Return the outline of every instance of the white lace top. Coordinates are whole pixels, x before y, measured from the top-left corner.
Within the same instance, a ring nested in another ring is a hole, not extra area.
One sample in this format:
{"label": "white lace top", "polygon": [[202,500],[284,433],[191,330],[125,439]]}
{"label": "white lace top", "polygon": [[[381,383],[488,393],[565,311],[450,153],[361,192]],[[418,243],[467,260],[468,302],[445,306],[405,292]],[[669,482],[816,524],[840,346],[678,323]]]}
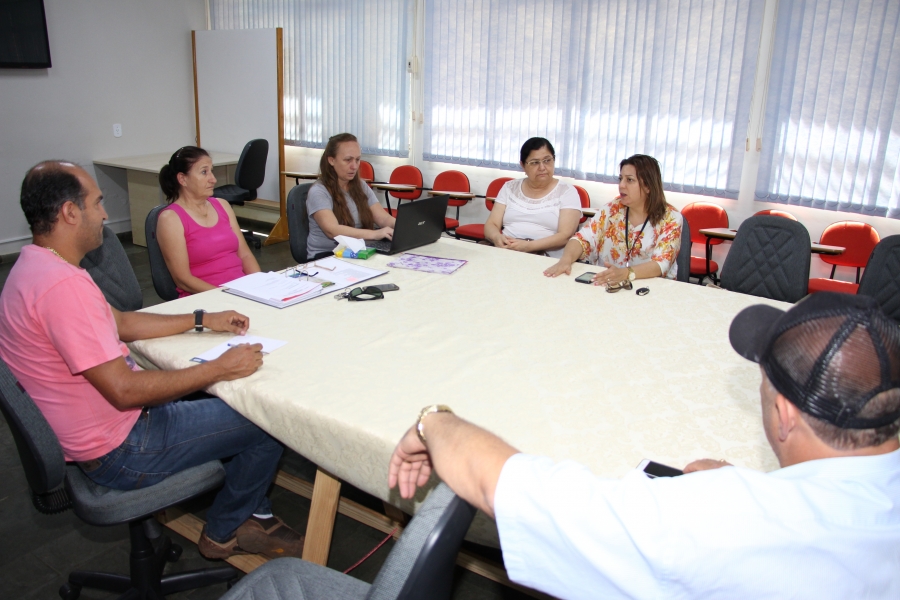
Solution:
{"label": "white lace top", "polygon": [[[522,192],[523,179],[516,179],[506,183],[499,192],[496,202],[506,206],[501,229],[505,235],[520,239],[541,239],[558,233],[559,209],[570,209],[581,210],[580,199],[577,191],[572,185],[559,181],[553,190],[541,198],[536,199],[525,196]],[[561,256],[562,248],[548,252],[549,256]]]}

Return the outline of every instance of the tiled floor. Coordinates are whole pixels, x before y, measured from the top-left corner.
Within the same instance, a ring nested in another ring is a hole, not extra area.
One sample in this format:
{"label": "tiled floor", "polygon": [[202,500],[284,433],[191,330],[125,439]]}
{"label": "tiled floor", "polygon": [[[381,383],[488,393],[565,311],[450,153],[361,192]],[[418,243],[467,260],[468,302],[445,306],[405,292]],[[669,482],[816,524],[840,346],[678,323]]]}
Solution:
{"label": "tiled floor", "polygon": [[[41,514],[31,505],[30,494],[10,431],[3,421],[0,425],[0,538],[4,543],[0,544],[0,599],[58,599],[57,590],[66,581],[67,573],[78,568],[127,573],[129,544],[127,526],[99,528],[84,524],[70,511],[50,516]],[[342,571],[361,558],[384,537],[381,533],[338,514],[328,566]],[[528,596],[458,568],[454,599],[520,599]],[[310,501],[273,486],[271,497],[276,513],[301,532],[305,529]],[[153,290],[146,249],[133,245],[126,236],[123,242],[144,294],[144,306],[150,306],[162,302]],[[262,268],[266,270],[280,269],[294,264],[287,243],[280,243],[254,251]],[[169,572],[194,569],[216,564],[200,557],[194,544],[167,530],[167,534],[185,549],[181,559],[167,568]],[[353,572],[353,576],[371,583],[393,544],[392,540]],[[311,481],[316,467],[296,453],[287,450],[281,467],[288,472]],[[211,599],[220,597],[226,590],[225,584],[173,595],[171,599]],[[345,485],[342,493],[354,500],[376,509],[380,507],[380,502],[364,493]],[[15,257],[4,256],[0,268],[0,289],[4,284]],[[188,509],[202,516],[209,498],[200,498],[191,503]],[[80,598],[89,600],[116,597],[84,588]]]}

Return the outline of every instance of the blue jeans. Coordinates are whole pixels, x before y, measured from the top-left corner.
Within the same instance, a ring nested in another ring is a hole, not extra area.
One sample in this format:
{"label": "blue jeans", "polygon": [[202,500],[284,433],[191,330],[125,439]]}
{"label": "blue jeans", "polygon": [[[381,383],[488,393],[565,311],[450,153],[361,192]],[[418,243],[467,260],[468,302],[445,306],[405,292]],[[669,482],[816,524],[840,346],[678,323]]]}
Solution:
{"label": "blue jeans", "polygon": [[284,447],[278,442],[216,397],[193,400],[182,400],[144,409],[127,437],[120,446],[98,459],[79,463],[83,471],[96,483],[106,487],[122,490],[138,489],[156,484],[172,474],[214,459],[232,459],[224,463],[226,474],[225,482],[207,513],[207,536],[216,541],[223,542],[231,539],[238,527],[254,513],[266,514],[272,511],[266,493],[274,477]]}

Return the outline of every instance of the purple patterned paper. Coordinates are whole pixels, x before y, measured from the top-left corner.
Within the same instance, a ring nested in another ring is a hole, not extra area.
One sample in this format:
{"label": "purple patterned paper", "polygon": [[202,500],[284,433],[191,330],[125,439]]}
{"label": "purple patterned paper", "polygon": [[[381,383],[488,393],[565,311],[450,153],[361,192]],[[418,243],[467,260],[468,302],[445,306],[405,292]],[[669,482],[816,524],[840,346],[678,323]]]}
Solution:
{"label": "purple patterned paper", "polygon": [[390,267],[409,269],[424,272],[442,274],[451,274],[468,262],[466,260],[435,257],[408,253],[404,253],[386,265]]}

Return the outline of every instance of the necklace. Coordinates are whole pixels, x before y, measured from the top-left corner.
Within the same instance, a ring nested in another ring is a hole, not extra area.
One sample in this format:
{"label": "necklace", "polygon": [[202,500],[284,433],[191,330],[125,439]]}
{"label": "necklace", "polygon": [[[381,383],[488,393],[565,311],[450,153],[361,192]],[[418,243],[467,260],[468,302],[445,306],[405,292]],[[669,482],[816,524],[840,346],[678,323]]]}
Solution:
{"label": "necklace", "polygon": [[43,248],[50,251],[51,252],[59,258],[68,264],[72,264],[71,263],[58,253],[55,249],[48,247],[44,246],[40,246]]}

